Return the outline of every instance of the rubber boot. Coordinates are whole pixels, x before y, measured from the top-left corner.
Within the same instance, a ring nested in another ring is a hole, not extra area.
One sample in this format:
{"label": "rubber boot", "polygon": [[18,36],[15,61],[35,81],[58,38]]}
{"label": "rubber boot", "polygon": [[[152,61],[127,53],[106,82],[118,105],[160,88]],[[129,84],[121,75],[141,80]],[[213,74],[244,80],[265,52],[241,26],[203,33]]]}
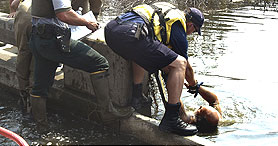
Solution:
{"label": "rubber boot", "polygon": [[24,90],[20,90],[19,92],[20,98],[18,101],[18,103],[21,107],[24,113],[27,109],[27,98],[29,95],[29,93],[28,92]]}
{"label": "rubber boot", "polygon": [[151,106],[152,102],[152,99],[147,97],[142,93],[143,87],[143,85],[141,84],[135,84],[133,85],[132,96],[131,105],[136,109],[134,110],[138,110],[144,107],[148,107]]}
{"label": "rubber boot", "polygon": [[104,76],[100,76],[98,75],[96,76],[91,76],[92,84],[96,95],[97,101],[98,104],[100,108],[99,113],[100,119],[101,117],[102,122],[109,122],[122,118],[129,118],[133,113],[135,111],[134,108],[130,107],[115,107],[112,102],[109,93],[109,87],[108,78]]}
{"label": "rubber boot", "polygon": [[177,104],[171,104],[167,103],[165,108],[166,108],[165,114],[164,115],[162,119],[160,125],[159,123],[159,128],[161,131],[174,133],[183,136],[190,136],[195,135],[198,131],[196,127],[192,125],[185,123],[180,119],[179,112],[181,104],[179,101]]}
{"label": "rubber boot", "polygon": [[36,126],[43,127],[47,127],[48,124],[47,123],[46,106],[46,97],[42,97],[38,96],[35,97],[31,95],[30,96],[31,105],[32,109],[31,109],[33,117],[35,121],[38,125]]}
{"label": "rubber boot", "polygon": [[30,97],[29,90],[25,89],[27,90],[21,90],[19,91],[20,99],[18,100],[18,104],[21,106],[23,113],[27,113],[27,114],[31,113],[30,104],[31,104],[30,101]]}

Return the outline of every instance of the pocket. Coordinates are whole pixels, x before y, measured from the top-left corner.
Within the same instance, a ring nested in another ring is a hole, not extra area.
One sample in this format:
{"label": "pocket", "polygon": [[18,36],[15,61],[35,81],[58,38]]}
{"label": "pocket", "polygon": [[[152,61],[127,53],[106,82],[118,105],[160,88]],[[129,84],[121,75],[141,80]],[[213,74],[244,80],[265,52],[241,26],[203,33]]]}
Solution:
{"label": "pocket", "polygon": [[126,35],[133,37],[137,36],[136,35],[136,34],[138,27],[136,23],[128,25],[127,30],[125,33],[126,33]]}
{"label": "pocket", "polygon": [[40,45],[38,49],[41,49],[41,51],[44,50],[49,50],[53,48],[56,48],[57,44],[56,38],[54,37],[53,37],[49,39],[44,39],[40,38],[39,43]]}
{"label": "pocket", "polygon": [[59,47],[62,52],[69,53],[70,51],[70,41],[71,33],[70,29],[62,29],[58,28],[57,31],[56,38],[58,47]]}
{"label": "pocket", "polygon": [[135,22],[134,24],[129,23],[131,24],[118,24],[116,27],[112,28],[111,32],[119,36],[127,36],[135,38],[136,28],[137,30]]}
{"label": "pocket", "polygon": [[131,24],[131,25],[126,33],[127,33],[128,36],[136,38],[138,40],[146,38],[148,34],[148,30],[146,26],[144,24],[138,23],[133,23],[135,24]]}
{"label": "pocket", "polygon": [[167,56],[172,50],[166,46],[162,43],[158,41],[154,41],[153,45],[155,45],[151,48],[154,48],[153,53],[158,56]]}

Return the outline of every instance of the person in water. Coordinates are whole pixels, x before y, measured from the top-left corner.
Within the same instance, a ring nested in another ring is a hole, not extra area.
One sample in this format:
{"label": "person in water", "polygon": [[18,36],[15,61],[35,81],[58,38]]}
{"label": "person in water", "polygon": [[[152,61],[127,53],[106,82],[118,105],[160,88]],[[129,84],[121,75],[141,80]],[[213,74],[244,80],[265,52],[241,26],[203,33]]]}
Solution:
{"label": "person in water", "polygon": [[[217,96],[211,92],[210,92],[203,87],[201,85],[199,88],[199,93],[205,101],[206,100],[209,104],[209,106],[205,105],[206,106],[201,106],[193,112],[185,112],[183,105],[181,106],[180,115],[182,120],[187,123],[191,124],[196,125],[197,128],[199,132],[211,132],[216,130],[219,123],[223,118],[222,117],[222,112],[220,107],[220,103]],[[184,85],[188,88],[190,87],[186,84]]]}

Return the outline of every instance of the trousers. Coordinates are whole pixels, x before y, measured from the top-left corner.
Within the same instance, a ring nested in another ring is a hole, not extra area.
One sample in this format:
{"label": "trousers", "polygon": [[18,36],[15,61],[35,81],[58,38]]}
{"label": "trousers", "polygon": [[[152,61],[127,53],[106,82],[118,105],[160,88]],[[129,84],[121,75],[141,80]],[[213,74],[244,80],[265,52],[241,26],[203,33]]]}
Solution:
{"label": "trousers", "polygon": [[20,4],[16,12],[16,14],[14,24],[16,43],[17,48],[18,46],[18,53],[16,65],[16,74],[18,81],[20,90],[26,90],[26,89],[31,87],[33,83],[33,71],[34,73],[33,64],[33,57],[31,50],[28,45],[31,32],[32,25],[31,22],[31,13],[30,15],[31,9],[30,10],[31,4],[31,0],[25,0],[24,2],[20,3]]}
{"label": "trousers", "polygon": [[82,70],[89,73],[92,73],[100,71],[108,70],[109,66],[108,62],[105,57],[100,54],[95,50],[83,42],[74,40],[70,40],[70,52],[65,52],[61,51],[57,42],[57,39],[53,30],[45,30],[45,32],[50,34],[39,34],[36,27],[33,26],[30,41],[30,47],[33,53],[35,61],[34,76],[34,83],[33,88],[30,94],[37,96],[42,96],[47,97],[49,88],[53,85],[56,70],[59,63],[70,66],[70,67]]}

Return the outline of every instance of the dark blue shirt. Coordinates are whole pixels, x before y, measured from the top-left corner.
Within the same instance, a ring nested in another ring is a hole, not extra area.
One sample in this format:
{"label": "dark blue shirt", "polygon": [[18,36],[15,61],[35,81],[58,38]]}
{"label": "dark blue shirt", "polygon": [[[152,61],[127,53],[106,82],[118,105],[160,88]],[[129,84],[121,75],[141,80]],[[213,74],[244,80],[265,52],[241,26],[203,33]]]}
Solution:
{"label": "dark blue shirt", "polygon": [[[178,54],[188,59],[187,50],[188,52],[188,46],[187,35],[180,21],[178,21],[173,24],[171,29],[170,44],[173,48],[172,49]],[[128,12],[118,17],[120,18],[124,21],[129,21],[137,23],[145,23],[143,19],[138,15],[132,12]]]}
{"label": "dark blue shirt", "polygon": [[177,21],[172,25],[170,39],[170,44],[173,48],[172,49],[178,54],[188,59],[188,53],[187,55],[188,48],[188,44],[187,35],[180,21]]}

